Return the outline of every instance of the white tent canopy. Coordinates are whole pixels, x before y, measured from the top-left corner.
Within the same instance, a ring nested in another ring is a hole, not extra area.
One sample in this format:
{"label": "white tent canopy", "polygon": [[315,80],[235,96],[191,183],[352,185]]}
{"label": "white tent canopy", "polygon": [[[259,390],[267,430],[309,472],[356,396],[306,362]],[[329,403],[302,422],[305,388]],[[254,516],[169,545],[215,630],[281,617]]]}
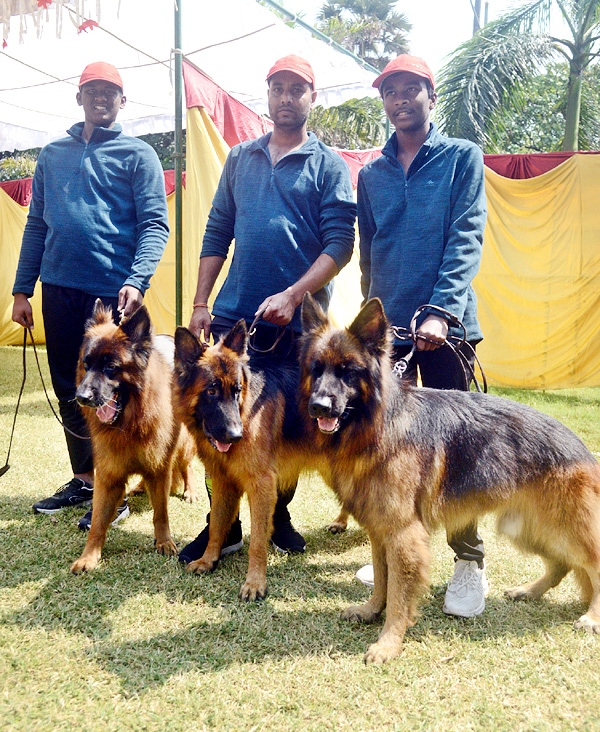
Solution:
{"label": "white tent canopy", "polygon": [[[118,119],[128,134],[137,135],[174,130],[174,98],[172,50],[174,41],[174,0],[101,0],[101,17],[89,16],[99,21],[99,27],[78,33],[75,13],[67,2],[63,5],[61,37],[57,39],[57,7],[53,4],[43,13],[39,36],[31,18],[20,43],[19,17],[12,17],[5,50],[0,50],[0,152],[39,147],[65,134],[65,130],[83,117],[75,101],[78,78],[84,66],[92,61],[105,60],[117,66],[123,78],[127,102]],[[254,0],[179,0],[182,5],[182,51],[187,58],[224,89],[259,113],[266,113],[266,73],[276,59],[292,52],[309,59],[315,71],[319,103],[325,106],[337,105],[351,98],[376,94],[371,85],[374,76],[349,57],[318,40],[301,28],[290,28],[271,11]]]}

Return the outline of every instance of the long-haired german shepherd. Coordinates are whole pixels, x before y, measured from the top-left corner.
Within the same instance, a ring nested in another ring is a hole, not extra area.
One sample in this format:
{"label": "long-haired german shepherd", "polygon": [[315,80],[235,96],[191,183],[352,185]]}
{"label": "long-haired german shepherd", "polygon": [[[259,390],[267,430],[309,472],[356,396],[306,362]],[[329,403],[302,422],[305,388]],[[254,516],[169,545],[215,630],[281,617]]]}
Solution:
{"label": "long-haired german shepherd", "polygon": [[112,310],[97,300],[91,317],[87,324],[78,364],[76,396],[85,416],[91,435],[95,469],[91,529],[82,555],[70,566],[73,573],[91,570],[98,564],[108,528],[125,494],[127,478],[133,474],[140,474],[153,506],[155,545],[160,554],[177,554],[177,549],[170,533],[167,504],[172,484],[183,481],[187,498],[193,501],[194,491],[191,463],[195,450],[191,437],[174,415],[172,400],[174,370],[153,339],[151,321],[144,305],[117,325],[113,322]]}
{"label": "long-haired german shepherd", "polygon": [[414,388],[403,383],[390,372],[390,333],[380,300],[370,299],[347,330],[333,329],[311,296],[305,296],[302,309],[303,339],[301,354],[301,410],[312,418],[314,449],[328,458],[323,473],[343,505],[367,531],[371,540],[375,582],[373,594],[367,604],[348,608],[343,617],[371,623],[387,607],[386,620],[378,641],[367,650],[366,661],[383,662],[399,654],[406,628],[415,623],[418,601],[429,585],[429,534],[441,524],[454,533],[483,513],[496,511],[499,531],[511,538],[519,549],[541,555],[547,571],[539,580],[507,591],[509,598],[539,598],[573,569],[589,608],[574,626],[600,634],[600,466],[581,440],[561,423],[529,407],[501,398],[477,393]]}
{"label": "long-haired german shepherd", "polygon": [[263,599],[267,594],[266,571],[268,545],[278,490],[294,484],[302,468],[310,462],[297,409],[298,370],[291,367],[251,371],[247,363],[247,331],[245,322],[241,320],[213,346],[202,345],[188,328],[178,327],[175,334],[175,367],[179,389],[179,416],[195,439],[198,455],[213,479],[208,545],[203,556],[187,565],[187,571],[198,573],[213,571],[217,566],[223,541],[238,512],[241,496],[247,492],[251,515],[251,532],[248,573],[239,593],[243,600]]}

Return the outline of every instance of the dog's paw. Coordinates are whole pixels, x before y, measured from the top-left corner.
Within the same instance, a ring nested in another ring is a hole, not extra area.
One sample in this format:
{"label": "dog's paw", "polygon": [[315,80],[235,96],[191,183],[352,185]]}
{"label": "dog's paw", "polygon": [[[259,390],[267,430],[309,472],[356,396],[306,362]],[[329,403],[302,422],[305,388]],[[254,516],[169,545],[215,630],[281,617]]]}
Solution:
{"label": "dog's paw", "polygon": [[504,590],[504,595],[508,598],[517,601],[535,599],[536,596],[528,590],[526,586],[519,586],[511,588]]}
{"label": "dog's paw", "polygon": [[353,622],[370,623],[376,620],[379,614],[368,604],[351,606],[344,610],[341,615],[342,619]]}
{"label": "dog's paw", "polygon": [[158,553],[164,556],[168,556],[177,555],[178,551],[177,547],[175,543],[170,536],[168,539],[160,541],[155,539],[155,548]]}
{"label": "dog's paw", "polygon": [[327,526],[327,530],[333,534],[338,534],[342,533],[346,530],[347,526],[347,522],[341,522],[336,520]]}
{"label": "dog's paw", "polygon": [[579,620],[575,621],[574,626],[575,630],[584,630],[590,633],[595,634],[600,634],[600,621],[594,620],[587,615],[583,615]]}
{"label": "dog's paw", "polygon": [[400,655],[402,648],[401,643],[391,643],[380,640],[369,647],[364,657],[364,662],[369,663],[382,664]]}
{"label": "dog's paw", "polygon": [[216,569],[218,564],[218,560],[214,561],[206,561],[201,558],[191,562],[186,566],[186,571],[191,573],[198,574],[211,573]]}
{"label": "dog's paw", "polygon": [[95,569],[99,562],[99,557],[86,557],[82,556],[72,564],[70,568],[70,572],[74,574],[80,574]]}
{"label": "dog's paw", "polygon": [[184,490],[183,497],[186,502],[192,504],[197,501],[199,497],[198,493],[195,488],[191,489],[188,488]]}
{"label": "dog's paw", "polygon": [[245,582],[240,589],[239,598],[244,601],[257,601],[264,600],[268,593],[267,585],[264,583],[258,585],[249,582]]}

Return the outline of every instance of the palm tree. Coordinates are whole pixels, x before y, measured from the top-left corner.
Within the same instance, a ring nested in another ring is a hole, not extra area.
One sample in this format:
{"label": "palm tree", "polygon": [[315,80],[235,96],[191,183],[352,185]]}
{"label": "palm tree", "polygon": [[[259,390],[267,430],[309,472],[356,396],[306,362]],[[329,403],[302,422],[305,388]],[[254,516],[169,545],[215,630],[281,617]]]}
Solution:
{"label": "palm tree", "polygon": [[[497,151],[497,144],[504,131],[503,118],[504,112],[522,108],[528,82],[541,73],[547,63],[556,58],[566,59],[569,71],[564,88],[565,122],[561,150],[578,150],[580,139],[582,81],[586,71],[600,54],[600,0],[527,0],[518,7],[485,27],[457,49],[439,75],[438,91],[440,96],[438,115],[442,129],[447,134],[473,140],[489,152]],[[565,38],[550,35],[551,21],[558,17],[563,19],[566,29]]]}
{"label": "palm tree", "polygon": [[318,29],[364,60],[381,70],[391,58],[408,51],[407,35],[412,27],[405,15],[394,10],[397,0],[326,0],[319,14]]}

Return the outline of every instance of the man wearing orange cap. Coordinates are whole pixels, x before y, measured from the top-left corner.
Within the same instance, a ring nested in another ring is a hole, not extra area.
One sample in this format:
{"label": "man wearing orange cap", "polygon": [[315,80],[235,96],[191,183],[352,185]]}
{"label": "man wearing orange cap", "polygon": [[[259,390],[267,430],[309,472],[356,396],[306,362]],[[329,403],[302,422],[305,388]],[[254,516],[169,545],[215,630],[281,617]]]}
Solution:
{"label": "man wearing orange cap", "polygon": [[[418,366],[423,385],[434,388],[468,390],[470,381],[451,349],[442,347],[448,335],[463,335],[450,321],[452,315],[465,325],[468,341],[473,347],[483,338],[477,319],[476,296],[470,284],[479,268],[486,215],[483,157],[479,148],[471,142],[443,137],[429,118],[436,102],[434,76],[423,59],[408,55],[401,55],[389,63],[372,84],[380,91],[386,114],[395,130],[383,149],[382,156],[366,165],[358,175],[358,216],[360,239],[361,287],[363,298],[380,297],[392,325],[408,328],[416,308],[428,304],[443,310],[427,309],[417,321],[417,350],[411,355],[404,377],[416,383]],[[483,611],[488,586],[484,570],[484,548],[475,523],[459,535],[448,536],[448,541],[456,556],[455,571],[446,593],[444,612],[465,617],[477,615]],[[410,352],[410,346],[398,343],[394,347],[394,358],[398,361]],[[372,580],[372,567],[365,567],[356,576],[369,585]],[[474,355],[465,348],[465,356],[472,366]]]}
{"label": "man wearing orange cap", "polygon": [[[103,62],[88,64],[81,75],[76,100],[84,112],[84,121],[69,128],[67,137],[50,143],[40,153],[32,185],[32,196],[13,291],[14,301],[12,319],[23,326],[34,327],[30,300],[38,277],[42,283],[42,306],[49,367],[65,431],[73,477],[52,496],[34,504],[34,512],[51,514],[70,506],[90,505],[93,491],[93,461],[90,441],[73,435],[88,435],[85,420],[75,400],[75,373],[85,326],[97,298],[126,316],[138,308],[166,245],[169,232],[163,172],[155,151],[140,139],[124,136],[115,118],[126,103],[120,74],[113,65]],[[80,529],[90,529],[91,510],[79,522]],[[129,514],[126,501],[119,509],[115,522]]]}
{"label": "man wearing orange cap", "polygon": [[[305,292],[309,290],[326,310],[331,296],[331,280],[350,259],[354,243],[354,224],[356,213],[349,170],[345,162],[307,131],[308,116],[316,97],[314,72],[308,61],[293,54],[278,60],[267,73],[269,113],[274,125],[273,131],[260,138],[235,146],[227,158],[209,216],[200,259],[197,288],[190,328],[198,337],[220,336],[242,318],[250,325],[257,314],[261,313],[263,322],[258,325],[253,345],[264,350],[274,343],[276,326],[288,326],[285,336],[267,357],[249,349],[251,368],[287,368],[297,370],[295,344],[301,331],[299,306]],[[292,525],[287,507],[294,493],[294,485],[278,501],[275,511],[271,541],[277,549],[287,552],[304,552],[305,541]],[[211,319],[207,303],[234,237],[235,249],[228,275],[215,300]],[[202,557],[208,541],[207,526],[199,536],[180,553],[180,560],[186,563]],[[239,520],[234,524],[222,549],[223,555],[243,546]]]}

